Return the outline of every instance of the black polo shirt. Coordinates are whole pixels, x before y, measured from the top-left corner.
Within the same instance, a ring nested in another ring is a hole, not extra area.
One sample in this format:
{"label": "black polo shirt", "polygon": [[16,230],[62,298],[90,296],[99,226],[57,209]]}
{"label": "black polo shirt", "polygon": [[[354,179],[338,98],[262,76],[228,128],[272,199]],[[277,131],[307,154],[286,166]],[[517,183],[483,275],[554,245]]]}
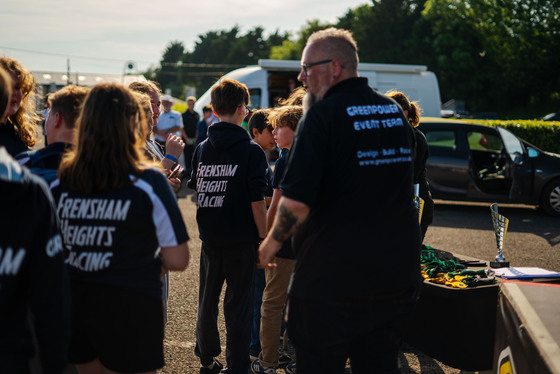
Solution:
{"label": "black polo shirt", "polygon": [[321,101],[313,105],[298,127],[281,188],[284,196],[307,204],[310,208],[310,215],[294,236],[294,248],[297,254],[297,260],[291,294],[299,298],[333,299],[352,299],[371,297],[397,289],[415,287],[419,278],[419,259],[420,233],[417,214],[413,202],[413,160],[414,138],[413,131],[400,108],[393,100],[372,90],[364,78],[352,78],[341,82],[332,87]]}

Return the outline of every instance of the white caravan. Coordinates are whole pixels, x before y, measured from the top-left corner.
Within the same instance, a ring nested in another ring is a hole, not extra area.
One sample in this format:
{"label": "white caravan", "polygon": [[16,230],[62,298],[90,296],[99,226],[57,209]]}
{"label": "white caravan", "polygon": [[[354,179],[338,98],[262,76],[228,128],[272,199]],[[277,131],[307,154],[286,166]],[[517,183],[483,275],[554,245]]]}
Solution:
{"label": "white caravan", "polygon": [[[438,83],[435,74],[427,70],[427,66],[421,65],[388,64],[366,63],[360,63],[358,68],[360,77],[366,77],[371,87],[379,92],[384,93],[392,89],[403,92],[412,101],[417,101],[422,110],[422,116],[441,117],[441,101]],[[223,78],[230,78],[245,84],[249,88],[251,99],[251,108],[268,108],[279,98],[286,98],[289,93],[289,79],[296,79],[301,68],[299,60],[278,60],[260,59],[257,64],[234,70],[226,74]],[[202,115],[202,107],[210,103],[210,88],[196,101],[195,110]]]}

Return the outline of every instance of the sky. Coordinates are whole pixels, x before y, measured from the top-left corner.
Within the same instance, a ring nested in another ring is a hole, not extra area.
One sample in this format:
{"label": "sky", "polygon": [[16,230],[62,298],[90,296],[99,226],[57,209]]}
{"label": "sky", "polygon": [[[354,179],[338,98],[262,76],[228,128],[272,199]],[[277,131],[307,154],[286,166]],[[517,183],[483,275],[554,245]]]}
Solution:
{"label": "sky", "polygon": [[370,4],[371,0],[192,0],[22,0],[14,1],[0,0],[0,55],[18,59],[29,71],[66,72],[68,58],[71,73],[105,73],[124,74],[127,61],[133,61],[140,73],[151,66],[157,66],[168,43],[177,40],[183,42],[187,50],[192,50],[198,36],[212,30],[228,30],[237,24],[244,33],[256,26],[262,26],[267,34],[275,31],[296,33],[310,20],[318,19],[323,22],[335,22],[349,10],[364,4]]}

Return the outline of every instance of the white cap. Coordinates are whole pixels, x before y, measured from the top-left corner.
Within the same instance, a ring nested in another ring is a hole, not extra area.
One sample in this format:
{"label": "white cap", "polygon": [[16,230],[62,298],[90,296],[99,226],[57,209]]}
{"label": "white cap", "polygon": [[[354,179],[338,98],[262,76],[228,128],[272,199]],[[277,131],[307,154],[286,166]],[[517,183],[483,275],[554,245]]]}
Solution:
{"label": "white cap", "polygon": [[173,103],[174,102],[173,98],[169,95],[164,95],[161,100],[164,101]]}

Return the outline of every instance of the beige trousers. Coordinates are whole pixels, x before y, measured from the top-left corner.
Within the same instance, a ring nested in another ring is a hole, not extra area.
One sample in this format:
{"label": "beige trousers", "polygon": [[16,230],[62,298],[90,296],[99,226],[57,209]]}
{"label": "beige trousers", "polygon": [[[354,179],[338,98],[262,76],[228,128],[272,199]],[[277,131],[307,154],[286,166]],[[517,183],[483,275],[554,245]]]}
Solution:
{"label": "beige trousers", "polygon": [[274,268],[269,268],[265,269],[266,285],[263,293],[261,311],[260,341],[262,350],[259,355],[259,359],[263,367],[277,367],[279,356],[278,352],[283,312],[287,300],[288,288],[295,263],[296,260],[276,257],[273,261],[278,265]]}

